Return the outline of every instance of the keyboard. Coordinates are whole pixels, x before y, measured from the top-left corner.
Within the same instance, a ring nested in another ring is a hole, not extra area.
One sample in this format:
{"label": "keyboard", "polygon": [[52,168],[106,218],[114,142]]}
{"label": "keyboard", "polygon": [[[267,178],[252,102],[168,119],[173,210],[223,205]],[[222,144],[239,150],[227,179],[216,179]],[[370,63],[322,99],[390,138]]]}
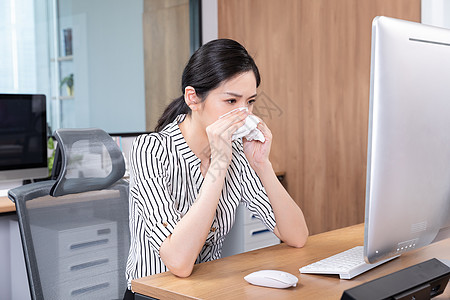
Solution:
{"label": "keyboard", "polygon": [[8,191],[10,190],[6,189],[0,189],[0,197],[7,197],[8,195]]}
{"label": "keyboard", "polygon": [[399,256],[392,257],[378,262],[374,264],[367,264],[364,259],[363,246],[357,246],[345,251],[321,260],[303,267],[299,269],[300,273],[311,274],[336,274],[340,276],[340,279],[351,279],[356,276],[395,258]]}

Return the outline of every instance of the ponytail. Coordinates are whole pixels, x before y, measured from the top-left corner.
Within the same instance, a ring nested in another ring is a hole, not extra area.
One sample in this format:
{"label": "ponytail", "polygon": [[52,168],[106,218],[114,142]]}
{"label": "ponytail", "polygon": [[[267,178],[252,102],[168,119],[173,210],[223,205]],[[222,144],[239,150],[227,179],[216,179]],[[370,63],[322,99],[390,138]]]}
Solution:
{"label": "ponytail", "polygon": [[184,95],[177,98],[170,103],[166,108],[162,115],[158,121],[156,128],[155,126],[155,131],[157,132],[161,131],[164,127],[173,121],[178,115],[182,114],[186,114],[190,112],[190,109],[184,100]]}

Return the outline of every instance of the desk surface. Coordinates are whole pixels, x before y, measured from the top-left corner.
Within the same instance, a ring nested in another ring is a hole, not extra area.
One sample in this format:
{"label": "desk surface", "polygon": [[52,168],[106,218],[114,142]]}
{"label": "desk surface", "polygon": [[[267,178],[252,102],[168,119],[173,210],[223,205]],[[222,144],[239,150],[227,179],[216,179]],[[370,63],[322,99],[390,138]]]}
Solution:
{"label": "desk surface", "polygon": [[7,197],[0,197],[0,213],[13,212],[15,211],[15,204]]}
{"label": "desk surface", "polygon": [[[349,227],[320,234],[309,237],[308,241],[304,248],[298,249],[282,244],[228,257],[214,261],[196,265],[191,276],[187,278],[178,278],[168,272],[138,279],[132,281],[132,290],[137,293],[162,299],[325,299],[340,299],[343,291],[360,284],[435,257],[437,258],[450,259],[450,240],[448,239],[405,254],[400,257],[360,275],[351,280],[340,280],[338,276],[332,275],[314,275],[300,274],[298,269],[300,267],[359,245],[363,245],[364,224]],[[299,283],[295,288],[283,289],[276,289],[254,286],[247,283],[243,278],[246,274],[263,269],[277,269],[291,273],[299,278]],[[433,299],[450,299],[450,288],[448,285],[444,294]]]}

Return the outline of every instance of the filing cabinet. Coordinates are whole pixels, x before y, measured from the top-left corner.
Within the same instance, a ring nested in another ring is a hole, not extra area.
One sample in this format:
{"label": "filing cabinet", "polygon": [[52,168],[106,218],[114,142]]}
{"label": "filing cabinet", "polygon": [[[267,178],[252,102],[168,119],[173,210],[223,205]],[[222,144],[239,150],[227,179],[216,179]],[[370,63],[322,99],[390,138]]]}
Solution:
{"label": "filing cabinet", "polygon": [[237,209],[235,223],[233,227],[226,237],[222,251],[222,257],[224,257],[249,251],[269,246],[275,245],[280,243],[280,240],[269,230],[266,227],[262,222],[253,216],[243,204],[240,204]]}
{"label": "filing cabinet", "polygon": [[34,233],[33,243],[37,253],[46,253],[46,255],[41,254],[37,264],[41,274],[55,274],[49,278],[41,278],[44,295],[52,295],[52,299],[113,299],[118,297],[116,289],[118,280],[117,226],[115,222],[92,217],[87,221],[85,217],[82,222],[75,220],[59,221],[52,224],[51,220],[44,221],[40,224],[31,226]]}

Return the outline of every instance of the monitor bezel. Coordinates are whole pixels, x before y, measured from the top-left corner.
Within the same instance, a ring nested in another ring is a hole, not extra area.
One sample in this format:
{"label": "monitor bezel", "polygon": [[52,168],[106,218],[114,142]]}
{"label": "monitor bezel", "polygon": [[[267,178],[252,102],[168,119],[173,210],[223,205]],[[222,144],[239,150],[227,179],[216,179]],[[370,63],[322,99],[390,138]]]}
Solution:
{"label": "monitor bezel", "polygon": [[31,179],[44,178],[48,177],[47,139],[48,141],[47,128],[47,123],[46,119],[47,115],[46,102],[46,96],[42,94],[0,94],[0,102],[4,99],[22,101],[33,101],[33,106],[39,108],[39,112],[37,114],[40,122],[37,127],[41,135],[40,137],[42,142],[40,146],[41,148],[41,155],[39,161],[28,163],[0,166],[0,181],[5,182],[20,180],[27,180]]}

